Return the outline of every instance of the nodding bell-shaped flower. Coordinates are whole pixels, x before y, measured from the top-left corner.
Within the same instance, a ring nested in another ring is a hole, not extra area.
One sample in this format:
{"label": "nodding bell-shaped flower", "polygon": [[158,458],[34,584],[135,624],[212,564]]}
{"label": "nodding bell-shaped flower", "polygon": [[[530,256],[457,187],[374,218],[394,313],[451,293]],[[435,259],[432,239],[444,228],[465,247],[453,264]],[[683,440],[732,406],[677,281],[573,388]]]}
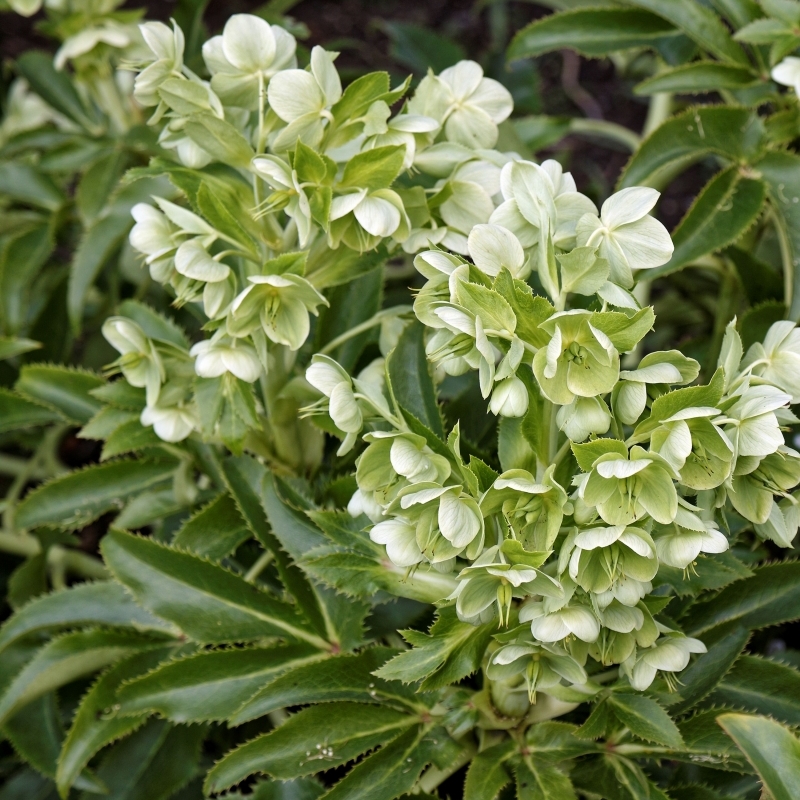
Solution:
{"label": "nodding bell-shaped flower", "polygon": [[173,21],[173,29],[160,22],[148,22],[141,24],[139,28],[146,44],[152,53],[152,58],[148,60],[148,66],[138,73],[134,82],[134,96],[140,104],[147,107],[159,105],[162,101],[157,91],[167,78],[182,76],[185,40],[181,28]]}
{"label": "nodding bell-shaped flower", "polygon": [[416,114],[399,114],[392,118],[389,106],[383,101],[376,101],[369,108],[365,118],[363,150],[392,145],[405,145],[405,153],[403,165],[404,170],[410,169],[419,146],[430,143],[440,128],[439,122],[433,118]]}
{"label": "nodding bell-shaped flower", "polygon": [[611,415],[604,400],[598,397],[575,397],[570,404],[559,407],[556,416],[556,420],[559,427],[572,442],[580,443],[593,434],[601,435],[608,431],[611,423]]}
{"label": "nodding bell-shaped flower", "polygon": [[394,518],[379,522],[370,529],[370,537],[372,541],[385,546],[387,554],[392,563],[399,567],[410,567],[425,560],[424,556],[417,543],[416,527],[400,518]]}
{"label": "nodding bell-shaped flower", "polygon": [[138,203],[130,210],[135,222],[129,235],[129,240],[132,247],[146,256],[145,263],[149,266],[151,277],[159,283],[164,283],[168,281],[174,265],[173,256],[177,244],[176,240],[181,231],[167,216],[153,206],[146,203]]}
{"label": "nodding bell-shaped flower", "polygon": [[188,406],[173,406],[163,407],[158,405],[148,406],[141,411],[140,422],[145,427],[152,426],[157,436],[164,441],[172,443],[180,442],[189,436],[198,424],[196,413]]}
{"label": "nodding bell-shaped flower", "polygon": [[225,105],[254,109],[258,107],[260,92],[264,92],[268,80],[281,70],[295,68],[297,64],[295,54],[296,42],[294,37],[279,25],[271,25],[260,17],[248,14],[234,14],[226,23],[222,34],[211,38],[202,46],[203,57],[211,75],[211,87]]}
{"label": "nodding bell-shaped flower", "polygon": [[788,56],[772,68],[770,73],[773,80],[782,85],[792,87],[799,98],[800,96],[800,58],[792,56]]}
{"label": "nodding bell-shaped flower", "polygon": [[322,47],[316,46],[312,49],[309,70],[289,69],[277,73],[269,82],[268,95],[270,108],[288,125],[280,131],[272,143],[273,150],[277,152],[289,149],[299,139],[311,147],[316,147],[321,143],[326,127],[332,116],[329,109],[342,97],[341,81],[333,62],[338,54],[325,51]]}
{"label": "nodding bell-shaped flower", "polygon": [[639,691],[644,691],[651,685],[658,671],[669,673],[681,672],[688,664],[692,653],[707,653],[707,648],[700,640],[688,637],[678,632],[659,626],[664,634],[651,647],[640,649],[622,663],[622,670],[627,676],[633,688]]}
{"label": "nodding bell-shaped flower", "polygon": [[543,392],[554,404],[565,405],[571,403],[576,396],[593,397],[610,392],[618,380],[619,372],[619,355],[607,335],[591,325],[591,312],[576,310],[556,313],[539,326],[552,336],[550,342],[537,352],[533,360],[533,370]]}
{"label": "nodding bell-shaped flower", "polygon": [[716,522],[704,520],[684,500],[679,500],[679,505],[675,520],[670,526],[659,529],[655,541],[656,551],[659,561],[669,566],[685,570],[696,560],[700,553],[721,553],[729,549],[728,539],[719,531]]}
{"label": "nodding bell-shaped flower", "polygon": [[599,527],[573,531],[564,542],[559,559],[559,572],[563,573],[568,567],[569,577],[587,592],[600,593],[612,591],[616,583],[623,577],[643,584],[652,580],[658,570],[655,545],[648,532],[640,528],[619,525],[608,527]]}
{"label": "nodding bell-shaped flower", "polygon": [[372,191],[362,189],[334,197],[330,209],[330,226],[329,237],[334,247],[342,241],[353,249],[363,252],[376,246],[382,238],[393,236],[397,241],[401,241],[408,235],[410,224],[400,196],[391,189],[377,189]]}
{"label": "nodding bell-shaped flower", "polygon": [[621,526],[630,525],[648,514],[663,525],[673,521],[677,512],[677,493],[673,482],[678,476],[668,462],[659,455],[634,445],[629,454],[629,458],[615,452],[604,453],[595,461],[588,479],[582,485],[579,491],[581,497],[587,504],[595,506],[603,520],[611,526]]}
{"label": "nodding bell-shaped flower", "polygon": [[487,275],[495,278],[503,268],[508,269],[514,278],[525,280],[531,272],[531,265],[527,259],[520,243],[516,236],[508,230],[498,225],[490,224],[480,224],[473,227],[469,234],[468,241],[469,254],[476,266]]}
{"label": "nodding bell-shaped flower", "polygon": [[409,104],[409,113],[430,116],[443,124],[445,135],[449,141],[473,148],[493,148],[498,138],[498,125],[510,116],[513,106],[512,96],[502,84],[490,78],[485,78],[481,67],[473,61],[460,61],[455,65],[444,70],[437,77],[430,72],[421,82]]}
{"label": "nodding bell-shaped flower", "polygon": [[529,397],[527,388],[521,379],[514,375],[498,382],[493,389],[489,407],[491,412],[495,415],[512,418],[520,418],[526,414],[529,404]]}
{"label": "nodding bell-shaped flower", "polygon": [[315,289],[310,282],[300,276],[288,274],[252,276],[248,278],[250,285],[235,298],[227,322],[227,332],[236,337],[246,336],[260,327],[271,341],[288,346],[292,350],[298,350],[307,338],[310,330],[309,313],[317,314],[318,305],[328,305],[326,298]]}
{"label": "nodding bell-shaped flower", "polygon": [[519,616],[520,622],[531,622],[531,633],[538,642],[555,643],[574,636],[583,642],[590,643],[596,641],[600,633],[600,622],[591,607],[577,603],[564,603],[563,599],[553,601],[548,598],[541,602],[529,602],[522,606]]}
{"label": "nodding bell-shaped flower", "polygon": [[714,420],[716,424],[725,426],[724,431],[733,446],[736,462],[741,458],[751,456],[760,458],[775,452],[783,445],[784,439],[776,412],[791,402],[791,396],[772,386],[766,385],[747,388],[735,403],[727,409],[724,416]]}
{"label": "nodding bell-shaped flower", "polygon": [[755,343],[750,347],[741,365],[743,369],[750,367],[751,375],[758,378],[758,383],[768,383],[791,395],[792,404],[800,402],[800,330],[793,321],[779,321],[772,325],[766,335],[763,343]]}
{"label": "nodding bell-shaped flower", "polygon": [[[335,361],[327,356],[318,354],[312,358],[312,362],[306,371],[306,378],[310,384],[324,395],[327,400],[327,411],[337,428],[346,434],[343,442],[338,451],[338,455],[343,455],[351,450],[363,425],[363,414],[355,395],[352,380],[346,371]],[[315,413],[318,409],[319,403],[304,410],[308,413]]]}
{"label": "nodding bell-shaped flower", "polygon": [[616,193],[606,200],[601,209],[600,218],[593,214],[587,214],[578,221],[576,231],[578,246],[598,246],[598,254],[610,263],[610,281],[627,289],[633,287],[633,271],[658,267],[670,261],[674,248],[671,237],[665,227],[649,214],[660,196],[656,190],[644,187],[629,187]]}
{"label": "nodding bell-shaped flower", "polygon": [[555,467],[551,465],[546,471],[541,481],[537,482],[529,472],[521,469],[512,469],[501,474],[481,499],[482,513],[486,516],[500,512],[514,531],[515,536],[524,546],[540,551],[546,551],[550,549],[558,534],[565,513],[571,513],[572,509],[565,491],[553,477]]}
{"label": "nodding bell-shaped flower", "polygon": [[761,525],[766,524],[773,513],[774,499],[775,494],[790,498],[789,491],[800,482],[800,454],[782,444],[776,451],[761,459],[742,459],[738,461],[728,496],[737,512],[752,522]]}
{"label": "nodding bell-shaped flower", "polygon": [[130,385],[146,389],[146,400],[148,407],[157,404],[162,383],[166,380],[165,370],[160,356],[154,344],[136,323],[124,317],[116,316],[107,319],[102,328],[103,336],[122,356],[113,364],[118,367]]}
{"label": "nodding bell-shaped flower", "polygon": [[229,373],[246,382],[251,383],[257,380],[262,373],[262,366],[253,347],[225,334],[223,328],[210,339],[196,343],[190,350],[190,355],[196,357],[195,370],[198,376],[206,378],[214,378]]}

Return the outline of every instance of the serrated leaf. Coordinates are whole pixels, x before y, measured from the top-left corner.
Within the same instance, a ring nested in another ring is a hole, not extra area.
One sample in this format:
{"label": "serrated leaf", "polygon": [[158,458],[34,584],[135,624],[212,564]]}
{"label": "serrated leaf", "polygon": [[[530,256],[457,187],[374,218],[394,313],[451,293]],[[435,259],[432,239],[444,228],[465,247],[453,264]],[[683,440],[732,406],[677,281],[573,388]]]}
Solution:
{"label": "serrated leaf", "polygon": [[444,440],[444,430],[429,366],[424,347],[424,325],[415,321],[406,326],[395,347],[386,359],[386,370],[391,386],[392,394],[399,405],[410,412],[422,423],[439,437]]}
{"label": "serrated leaf", "polygon": [[685,167],[711,153],[738,163],[751,162],[758,156],[763,145],[764,134],[763,123],[747,108],[716,106],[691,108],[672,117],[655,130],[644,142],[628,163],[620,181],[620,188],[638,185],[649,185],[660,177],[663,170],[675,167]]}
{"label": "serrated leaf", "polygon": [[800,795],[800,740],[782,725],[770,719],[739,714],[725,714],[718,717],[718,722],[735,742],[759,773],[765,790],[773,800],[793,800]]}
{"label": "serrated leaf", "polygon": [[608,700],[619,720],[635,735],[641,739],[677,749],[683,747],[683,740],[677,726],[666,711],[654,700],[643,695],[616,693],[609,696]]}
{"label": "serrated leaf", "polygon": [[5,432],[44,425],[64,419],[55,410],[21,396],[7,389],[0,388],[0,432]]}
{"label": "serrated leaf", "polygon": [[170,625],[154,617],[134,602],[129,593],[118,583],[110,581],[80,584],[32,600],[4,623],[0,631],[0,651],[31,634],[61,630],[76,627],[96,625],[105,625],[117,627],[130,627],[139,630],[163,634],[170,633],[174,630]]}
{"label": "serrated leaf", "polygon": [[149,338],[156,340],[173,344],[182,349],[188,349],[190,345],[187,335],[174,321],[144,303],[129,299],[123,301],[119,306],[118,311],[119,315],[124,316],[134,321]]}
{"label": "serrated leaf", "polygon": [[55,775],[58,790],[62,796],[66,795],[89,760],[105,746],[123,737],[143,724],[144,717],[121,717],[109,711],[116,702],[116,691],[121,683],[152,669],[169,656],[172,649],[161,647],[134,654],[113,666],[100,677],[83,697],[75,713],[71,727],[62,746]]}
{"label": "serrated leaf", "polygon": [[0,360],[6,360],[32,351],[42,347],[42,343],[30,339],[15,337],[0,336]]}
{"label": "serrated leaf", "polygon": [[[205,733],[204,726],[187,726],[171,727],[168,722],[161,720],[153,720],[109,749],[98,767],[96,774],[108,787],[110,800],[166,800],[188,782],[197,772],[201,746]],[[97,795],[82,794],[80,800],[97,800]]]}
{"label": "serrated leaf", "polygon": [[232,125],[209,112],[201,112],[188,117],[184,129],[187,135],[200,147],[211,155],[213,159],[234,167],[245,169],[249,168],[251,161],[255,154],[251,146],[242,134]]}
{"label": "serrated leaf", "polygon": [[478,753],[471,761],[466,776],[464,787],[464,800],[494,800],[511,779],[504,763],[514,752],[513,742],[506,740]]}
{"label": "serrated leaf", "polygon": [[228,753],[209,773],[205,786],[206,792],[217,792],[239,782],[256,771],[280,779],[290,779],[345,764],[367,751],[395,739],[407,728],[419,722],[418,718],[406,713],[385,707],[344,702],[333,706],[312,706],[295,714],[277,729],[253,740]]}
{"label": "serrated leaf", "polygon": [[66,420],[85,425],[103,405],[89,392],[103,386],[105,382],[103,378],[90,372],[50,364],[30,364],[22,367],[14,388],[20,393],[57,410]]}
{"label": "serrated leaf", "polygon": [[399,680],[406,683],[421,681],[422,690],[436,689],[456,682],[476,671],[480,665],[487,645],[494,630],[491,624],[475,626],[459,621],[454,606],[439,608],[437,619],[427,635],[415,632],[413,649],[400,653],[374,673],[379,677],[389,680]]}
{"label": "serrated leaf", "polygon": [[280,674],[321,658],[320,651],[307,644],[292,644],[265,648],[206,651],[164,664],[153,671],[125,684],[117,693],[120,714],[124,716],[146,713],[155,713],[176,723],[198,722],[227,719],[265,684]]}
{"label": "serrated leaf", "polygon": [[406,687],[399,682],[388,682],[372,674],[397,651],[381,647],[371,647],[356,655],[344,655],[296,668],[291,673],[278,677],[250,699],[229,720],[230,725],[237,725],[266,714],[277,709],[305,703],[329,703],[339,701],[366,703],[382,702],[401,707],[424,705],[424,699],[415,693],[414,688]]}
{"label": "serrated leaf", "polygon": [[518,800],[577,800],[577,796],[570,780],[565,774],[553,766],[543,765],[530,758],[526,758],[515,767],[516,787]]}
{"label": "serrated leaf", "polygon": [[96,465],[54,479],[28,493],[18,507],[15,516],[16,524],[22,528],[33,528],[44,525],[52,525],[67,529],[77,529],[85,526],[106,512],[121,508],[127,499],[163,481],[170,479],[176,468],[175,461],[159,461],[129,460]]}
{"label": "serrated leaf", "polygon": [[592,468],[595,461],[600,457],[608,453],[615,453],[626,458],[628,454],[627,448],[621,440],[602,437],[589,442],[577,444],[571,444],[571,448],[580,468],[585,472],[589,472]]}
{"label": "serrated leaf", "polygon": [[766,187],[762,180],[745,177],[737,166],[732,166],[716,174],[705,186],[673,234],[675,249],[670,262],[645,273],[644,278],[650,280],[667,275],[710,253],[715,252],[733,243],[756,222],[762,211],[766,197]]}
{"label": "serrated leaf", "polygon": [[141,451],[148,448],[158,447],[164,443],[150,426],[144,427],[137,416],[119,426],[106,438],[101,455],[101,461],[105,461],[116,456]]}
{"label": "serrated leaf", "polygon": [[327,643],[311,631],[292,606],[276,599],[220,566],[191,554],[178,551],[142,537],[112,529],[102,541],[101,549],[107,565],[116,578],[130,590],[139,603],[156,615],[175,624],[191,638],[199,642],[218,643],[253,640],[268,636],[283,636],[308,642],[322,649],[327,649]]}
{"label": "serrated leaf", "polygon": [[614,8],[590,8],[570,10],[549,15],[528,25],[515,35],[507,51],[507,58],[511,60],[540,55],[547,52],[568,48],[590,57],[598,57],[629,48],[651,46],[655,40],[678,33],[673,25],[660,17],[645,10]]}
{"label": "serrated leaf", "polygon": [[173,545],[178,548],[191,551],[200,556],[217,561],[232,553],[241,544],[250,537],[251,533],[243,519],[234,501],[229,494],[223,493],[202,508],[183,524],[173,540]]}
{"label": "serrated leaf", "polygon": [[760,566],[753,576],[737,582],[727,587],[714,597],[693,607],[682,622],[688,635],[697,635],[712,631],[715,639],[729,632],[731,628],[742,627],[751,630],[794,620],[800,618],[800,561]]}
{"label": "serrated leaf", "polygon": [[726,706],[772,716],[781,721],[794,726],[800,725],[800,672],[788,666],[766,659],[745,655],[740,658],[707,699],[708,703],[720,706]]}
{"label": "serrated leaf", "polygon": [[0,698],[0,725],[29,702],[76,679],[90,674],[134,652],[154,646],[154,640],[142,634],[130,631],[89,630],[66,634],[45,644],[13,679]]}
{"label": "serrated leaf", "polygon": [[698,61],[666,70],[637,84],[633,89],[637,94],[648,95],[664,92],[688,94],[722,90],[743,88],[758,82],[758,77],[746,67],[710,61]]}
{"label": "serrated leaf", "polygon": [[724,381],[724,374],[720,368],[714,374],[708,385],[684,388],[675,390],[660,396],[653,402],[650,418],[655,422],[659,422],[670,417],[682,409],[701,406],[714,407],[722,397]]}
{"label": "serrated leaf", "polygon": [[[692,763],[705,761],[719,768],[740,771],[747,771],[746,762],[740,755],[736,748],[717,723],[717,717],[727,709],[712,708],[698,713],[681,721],[679,727],[687,748],[685,753],[676,752],[673,757]],[[698,754],[702,755],[701,759],[696,758]]]}

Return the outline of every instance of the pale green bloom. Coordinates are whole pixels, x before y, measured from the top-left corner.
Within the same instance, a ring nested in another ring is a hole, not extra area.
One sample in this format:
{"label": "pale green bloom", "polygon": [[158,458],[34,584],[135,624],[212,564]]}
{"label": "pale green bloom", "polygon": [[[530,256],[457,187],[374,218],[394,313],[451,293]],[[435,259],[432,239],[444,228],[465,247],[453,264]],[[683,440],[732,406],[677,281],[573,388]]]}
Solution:
{"label": "pale green bloom", "polygon": [[410,224],[400,196],[390,188],[371,190],[363,189],[334,197],[331,205],[329,218],[330,222],[329,238],[333,247],[337,247],[342,240],[353,249],[364,251],[372,249],[378,245],[383,238],[393,237],[400,242],[409,234]]}
{"label": "pale green bloom", "polygon": [[658,267],[670,261],[674,248],[670,235],[661,223],[649,215],[660,195],[655,189],[642,187],[629,187],[614,194],[603,204],[599,217],[589,212],[578,221],[576,232],[578,246],[598,246],[600,256],[608,261],[611,267],[610,280],[625,288],[633,287],[633,271]]}
{"label": "pale green bloom", "polygon": [[598,397],[575,397],[572,402],[559,408],[556,417],[558,426],[572,442],[582,442],[592,434],[603,434],[608,431],[611,423],[611,415],[604,400]]}
{"label": "pale green bloom", "polygon": [[537,641],[549,643],[558,642],[572,635],[584,642],[595,642],[600,634],[600,624],[593,610],[586,605],[578,604],[559,605],[560,601],[549,603],[545,600],[544,602],[530,602],[524,605],[520,611],[519,618],[520,622],[530,621],[532,635]]}
{"label": "pale green bloom", "polygon": [[660,529],[655,540],[656,550],[659,560],[666,565],[681,569],[685,569],[696,560],[700,553],[710,553],[714,554],[724,552],[729,548],[728,540],[718,529],[716,522],[703,520],[689,508],[685,502],[681,500],[675,520],[670,526]]}
{"label": "pale green bloom", "polygon": [[160,22],[147,22],[139,26],[142,35],[152,55],[148,66],[137,74],[134,84],[134,97],[142,106],[157,106],[162,102],[157,90],[169,77],[182,77],[185,40],[183,33],[179,26],[173,22],[173,29]]}
{"label": "pale green bloom", "polygon": [[668,462],[658,455],[634,445],[627,458],[615,452],[606,453],[596,460],[589,477],[581,487],[580,496],[587,504],[596,506],[601,517],[611,526],[629,525],[649,514],[657,521],[666,524],[672,522],[677,512],[677,493],[672,479],[678,477]]}
{"label": "pale green bloom", "polygon": [[370,529],[370,539],[377,543],[385,545],[388,557],[397,567],[409,567],[422,562],[425,558],[417,543],[416,527],[400,518],[395,518],[379,522]]}
{"label": "pale green bloom", "polygon": [[539,326],[552,337],[548,345],[537,352],[533,361],[533,369],[543,393],[553,402],[559,405],[568,405],[576,396],[593,397],[610,392],[616,383],[619,375],[619,355],[607,335],[591,325],[591,312],[577,310],[556,313]]}
{"label": "pale green bloom", "polygon": [[406,150],[402,169],[408,169],[412,166],[418,148],[430,143],[440,128],[439,122],[431,117],[415,114],[401,113],[390,119],[391,112],[385,101],[375,101],[367,112],[363,134],[364,138],[363,150],[392,145],[403,145]]}
{"label": "pale green bloom", "polygon": [[514,234],[499,225],[487,224],[474,225],[469,234],[468,241],[469,254],[476,266],[489,276],[496,277],[503,268],[508,269],[515,278],[525,280],[531,272],[531,266],[527,259],[520,243]]}
{"label": "pale green bloom", "polygon": [[210,339],[196,343],[190,350],[190,355],[196,357],[195,370],[199,377],[212,378],[229,373],[244,381],[251,383],[257,380],[262,373],[263,369],[255,350],[252,346],[244,343],[240,340],[224,335],[224,329],[222,329]]}
{"label": "pale green bloom", "polygon": [[743,369],[749,367],[753,376],[757,376],[759,381],[771,384],[791,395],[792,404],[800,402],[800,330],[793,321],[779,321],[772,325],[766,335],[763,343],[756,343],[751,346],[742,364]]}
{"label": "pale green bloom", "polygon": [[622,664],[622,670],[628,677],[634,689],[644,691],[650,686],[659,670],[663,672],[679,672],[687,667],[691,653],[704,653],[708,650],[700,640],[687,637],[677,632],[664,629],[664,634],[652,647],[639,650]]}
{"label": "pale green bloom", "polygon": [[724,430],[733,446],[736,459],[749,456],[762,457],[775,452],[784,442],[776,412],[791,401],[791,396],[771,386],[753,386],[745,390],[735,403],[725,412],[725,416],[714,420],[719,425],[725,425]]}
{"label": "pale green bloom", "polygon": [[259,92],[264,93],[269,79],[281,70],[295,68],[297,64],[295,54],[296,42],[293,36],[279,26],[269,24],[260,17],[248,14],[235,14],[228,19],[221,35],[213,37],[204,43],[202,51],[204,60],[212,76],[211,87],[225,104],[252,109],[258,108]]}
{"label": "pale green bloom", "polygon": [[166,374],[162,360],[155,345],[135,322],[124,317],[116,316],[107,319],[103,325],[102,331],[105,338],[122,356],[115,362],[130,385],[140,388],[146,388],[147,406],[155,405],[158,401],[161,385],[166,379]]}
{"label": "pale green bloom", "polygon": [[800,454],[782,444],[777,450],[751,465],[749,460],[741,459],[737,464],[737,470],[732,480],[728,496],[735,509],[748,520],[761,525],[766,524],[773,512],[774,501],[773,494],[789,497],[788,492],[800,482]]}
{"label": "pale green bloom", "polygon": [[174,443],[184,440],[189,436],[198,424],[196,413],[189,406],[179,406],[163,407],[158,405],[148,406],[141,412],[140,419],[141,424],[146,427],[152,426],[157,436],[164,441]]}
{"label": "pale green bloom", "polygon": [[317,307],[322,304],[328,305],[328,301],[304,278],[292,274],[251,276],[247,279],[250,285],[235,298],[227,322],[228,333],[237,337],[246,336],[261,326],[270,341],[288,346],[292,350],[298,350],[307,338],[310,330],[309,313],[317,314]]}

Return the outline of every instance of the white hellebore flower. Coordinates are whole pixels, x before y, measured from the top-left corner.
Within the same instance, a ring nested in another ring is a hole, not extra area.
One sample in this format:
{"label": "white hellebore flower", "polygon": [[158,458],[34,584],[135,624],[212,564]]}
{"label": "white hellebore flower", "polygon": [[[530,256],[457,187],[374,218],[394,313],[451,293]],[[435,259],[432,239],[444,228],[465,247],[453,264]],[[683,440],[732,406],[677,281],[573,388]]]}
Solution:
{"label": "white hellebore flower", "polygon": [[341,219],[352,213],[360,226],[370,235],[380,237],[388,237],[396,233],[406,218],[402,203],[392,190],[380,189],[370,192],[366,188],[361,190],[335,197],[331,203],[330,220],[333,221]]}
{"label": "white hellebore flower", "polygon": [[374,542],[385,545],[388,557],[397,567],[410,567],[423,561],[424,557],[417,543],[416,536],[416,527],[401,519],[397,518],[381,521],[370,530],[370,539]]}
{"label": "white hellebore flower", "polygon": [[345,454],[352,448],[363,425],[363,415],[356,398],[350,375],[334,360],[324,355],[318,354],[313,356],[311,365],[306,369],[306,380],[328,399],[328,412],[335,425],[347,435],[338,451],[339,456]]}
{"label": "white hellebore flower", "polygon": [[671,237],[665,227],[658,220],[648,215],[661,195],[656,190],[644,187],[629,187],[609,197],[602,206],[600,216],[585,214],[577,223],[576,233],[578,246],[599,246],[598,255],[610,263],[610,280],[624,288],[633,287],[633,271],[658,267],[670,261],[674,248]]}
{"label": "white hellebore flower", "polygon": [[521,608],[518,621],[523,622],[531,621],[532,636],[538,641],[550,643],[560,641],[569,636],[573,635],[582,641],[590,643],[596,641],[600,633],[600,625],[595,615],[590,608],[580,605],[566,605],[547,614],[542,603],[529,603]]}
{"label": "white hellebore flower", "polygon": [[146,401],[149,406],[157,402],[162,383],[166,380],[164,367],[155,346],[136,323],[124,317],[109,317],[103,325],[102,332],[106,340],[122,355],[116,362],[129,384],[138,388],[146,388]]}
{"label": "white hellebore flower", "polygon": [[476,266],[483,272],[491,277],[496,277],[503,268],[508,269],[514,278],[525,280],[531,272],[531,265],[526,259],[522,246],[516,236],[507,229],[495,224],[478,224],[473,227],[468,236],[468,244],[469,254]]}
{"label": "white hellebore flower", "polygon": [[126,48],[131,42],[130,33],[120,26],[110,22],[105,22],[101,26],[86,28],[67,38],[56,53],[54,60],[54,65],[57,70],[62,70],[68,61],[89,52],[102,43],[114,48]]}
{"label": "white hellebore flower", "polygon": [[310,202],[305,190],[312,185],[300,182],[297,171],[290,168],[289,164],[277,156],[265,155],[253,159],[252,167],[268,184],[271,188],[288,198],[288,202],[284,209],[285,213],[294,221],[297,228],[299,244],[301,248],[306,246],[314,229]]}
{"label": "white hellebore flower", "polygon": [[785,58],[772,69],[771,76],[777,83],[794,88],[796,93],[800,98],[800,58],[791,56]]}
{"label": "white hellebore flower", "polygon": [[333,62],[337,54],[328,52],[316,45],[311,51],[310,70],[291,69],[280,72],[271,79],[268,88],[269,105],[279,117],[289,124],[278,135],[273,143],[273,150],[280,151],[288,149],[299,139],[311,147],[317,147],[322,139],[327,122],[333,118],[329,110],[342,96],[341,82]]}
{"label": "white hellebore flower", "polygon": [[700,640],[676,634],[660,638],[651,648],[639,651],[635,665],[631,666],[625,663],[624,668],[634,689],[644,691],[650,686],[656,675],[657,670],[664,672],[680,672],[687,666],[692,653],[707,653],[706,647]]}
{"label": "white hellebore flower", "polygon": [[296,39],[280,26],[270,24],[260,17],[248,14],[236,14],[231,16],[223,29],[223,33],[208,40],[203,46],[203,57],[212,76],[211,87],[225,104],[250,109],[258,108],[259,95],[264,93],[267,81],[279,71],[296,67]]}
{"label": "white hellebore flower", "polygon": [[376,101],[370,107],[366,116],[363,134],[366,138],[363,145],[364,150],[393,145],[403,145],[406,149],[403,166],[404,170],[411,168],[417,149],[417,136],[421,137],[423,143],[430,142],[440,126],[436,120],[427,116],[411,114],[400,114],[390,119],[391,112],[388,105],[383,101]]}
{"label": "white hellebore flower", "polygon": [[761,382],[769,383],[792,395],[792,404],[800,402],[800,330],[793,321],[778,321],[771,326],[762,343],[755,343],[749,350],[742,366],[751,368],[751,374],[758,377]]}
{"label": "white hellebore flower", "polygon": [[170,77],[178,77],[182,75],[185,40],[182,30],[173,21],[173,30],[161,22],[146,22],[139,26],[140,31],[153,56],[150,64],[137,75],[134,84],[134,96],[138,102],[145,106],[158,106],[161,101],[158,91],[162,83]]}
{"label": "white hellebore flower", "polygon": [[164,441],[175,443],[183,440],[189,436],[194,429],[197,422],[195,415],[189,408],[179,406],[163,408],[158,406],[146,406],[140,414],[140,423],[145,427],[152,426],[157,436]]}
{"label": "white hellebore flower", "polygon": [[229,373],[246,382],[252,383],[258,379],[262,371],[262,367],[254,348],[238,340],[218,332],[212,339],[196,343],[190,350],[190,355],[196,357],[195,370],[198,376],[205,378],[213,378]]}
{"label": "white hellebore flower", "polygon": [[413,114],[422,114],[442,121],[447,139],[468,147],[481,148],[490,148],[495,145],[498,135],[498,125],[509,117],[513,108],[513,99],[508,90],[495,80],[485,77],[482,68],[476,62],[464,60],[444,70],[438,77],[430,74],[421,82],[413,99],[409,104],[409,111]]}

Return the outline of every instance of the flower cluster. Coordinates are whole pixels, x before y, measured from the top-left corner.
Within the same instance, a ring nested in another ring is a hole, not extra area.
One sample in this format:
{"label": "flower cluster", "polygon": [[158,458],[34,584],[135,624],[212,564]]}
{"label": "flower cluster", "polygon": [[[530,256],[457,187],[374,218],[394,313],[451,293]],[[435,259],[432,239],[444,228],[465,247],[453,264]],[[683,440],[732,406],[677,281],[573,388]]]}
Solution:
{"label": "flower cluster", "polygon": [[734,323],[728,325],[717,370],[707,385],[689,386],[699,377],[699,363],[678,351],[652,352],[630,364],[655,319],[651,307],[640,308],[631,291],[637,272],[666,263],[673,252],[669,234],[650,214],[659,194],[646,188],[628,188],[607,199],[599,213],[557,164],[511,159],[499,170],[502,201],[486,223],[475,224],[466,240],[468,258],[436,248],[417,255],[415,265],[427,281],[417,295],[414,311],[427,330],[427,353],[439,379],[475,371],[491,412],[502,417],[500,434],[517,441],[500,452],[501,474],[474,458],[462,460],[458,427],[443,445],[410,413],[392,405],[392,393],[370,397],[335,363],[315,357],[307,379],[327,396],[330,416],[352,446],[360,430],[367,445],[356,460],[358,489],[348,508],[353,516],[369,516],[371,538],[397,567],[448,573],[457,581],[452,596],[459,619],[477,625],[497,620],[508,630],[496,635],[486,668],[489,679],[524,694],[587,681],[587,659],[619,667],[634,688],[646,690],[660,670],[668,683],[705,646],[659,616],[666,600],[657,589],[663,568],[692,572],[699,555],[724,553],[735,541],[725,521],[735,513],[754,526],[757,535],[788,548],[800,524],[793,488],[800,482],[800,454],[784,444],[784,426],[797,421],[788,406],[799,400],[800,332],[792,322],[775,322],[764,340],[744,351]]}

